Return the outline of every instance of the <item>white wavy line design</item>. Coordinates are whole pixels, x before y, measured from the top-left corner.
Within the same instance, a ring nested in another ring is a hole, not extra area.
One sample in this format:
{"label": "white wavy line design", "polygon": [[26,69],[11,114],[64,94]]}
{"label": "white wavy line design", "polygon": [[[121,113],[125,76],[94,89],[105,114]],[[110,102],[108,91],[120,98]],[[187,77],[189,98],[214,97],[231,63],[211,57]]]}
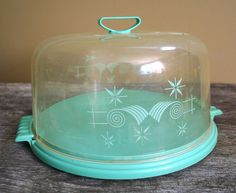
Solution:
{"label": "white wavy line design", "polygon": [[[134,105],[126,107],[119,109],[115,109],[113,110],[109,113],[107,114],[113,114],[112,119],[108,116],[109,123],[113,126],[115,120],[117,125],[114,126],[119,127],[122,126],[124,123],[124,118],[126,118],[122,115],[122,117],[116,117],[118,116],[117,112],[121,111],[129,113],[132,117],[133,116],[139,126],[145,119],[149,115],[159,123],[163,114],[166,110],[167,108],[171,107],[170,112],[170,116],[172,119],[176,119],[183,115],[183,105],[181,102],[177,101],[167,101],[165,102],[159,102],[154,105],[149,112],[142,107],[138,105]],[[120,121],[123,123],[121,125],[117,123]],[[122,118],[123,119],[118,119],[118,118]],[[121,116],[121,114],[118,115],[120,116]]]}
{"label": "white wavy line design", "polygon": [[130,114],[134,117],[138,124],[139,125],[141,124],[148,115],[148,113],[145,109],[138,105],[133,105],[135,106],[131,106],[123,108],[121,110],[126,112]]}
{"label": "white wavy line design", "polygon": [[181,102],[177,101],[168,101],[164,102],[159,102],[154,105],[149,112],[147,111],[142,107],[138,105],[135,105],[119,109],[126,112],[133,116],[139,125],[143,122],[148,115],[149,115],[159,123],[163,114],[166,110],[168,108],[171,106],[172,106],[170,110],[170,115],[172,119],[176,119],[183,115],[183,107]]}
{"label": "white wavy line design", "polygon": [[149,115],[159,122],[160,122],[160,120],[162,116],[162,115],[168,107],[176,103],[179,103],[175,101],[174,102],[172,101],[170,102],[160,102],[153,106],[151,110],[149,111]]}

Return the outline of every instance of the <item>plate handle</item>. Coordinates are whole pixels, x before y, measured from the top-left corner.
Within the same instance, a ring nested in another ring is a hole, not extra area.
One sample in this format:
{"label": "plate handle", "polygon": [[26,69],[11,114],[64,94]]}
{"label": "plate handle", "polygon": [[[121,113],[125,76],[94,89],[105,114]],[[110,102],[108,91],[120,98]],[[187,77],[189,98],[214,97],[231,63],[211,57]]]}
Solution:
{"label": "plate handle", "polygon": [[224,113],[222,111],[214,106],[211,106],[210,113],[212,119],[214,119],[215,116],[221,115]]}
{"label": "plate handle", "polygon": [[31,132],[32,120],[32,116],[23,116],[20,121],[19,124],[17,131],[16,137],[15,140],[17,142],[22,142],[26,141],[30,143],[30,145],[32,141],[34,136],[33,135],[32,130]]}

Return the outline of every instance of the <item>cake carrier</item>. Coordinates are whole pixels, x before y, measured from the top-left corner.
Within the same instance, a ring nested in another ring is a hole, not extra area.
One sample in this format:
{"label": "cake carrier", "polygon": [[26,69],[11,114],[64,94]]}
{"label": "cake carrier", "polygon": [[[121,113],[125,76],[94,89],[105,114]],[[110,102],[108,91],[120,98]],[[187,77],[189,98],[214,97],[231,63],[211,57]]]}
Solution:
{"label": "cake carrier", "polygon": [[[35,155],[44,162],[60,170],[79,175],[105,179],[135,179],[162,175],[174,172],[192,165],[206,157],[213,149],[217,141],[217,128],[213,120],[214,116],[222,114],[220,110],[210,105],[210,91],[207,49],[203,43],[195,37],[185,33],[158,32],[142,33],[131,33],[141,22],[141,18],[134,16],[127,17],[103,17],[98,21],[99,25],[110,33],[103,35],[68,35],[52,38],[42,43],[36,50],[33,56],[32,67],[33,116],[22,116],[16,138],[17,142],[27,141]],[[108,27],[105,20],[125,20],[133,19],[136,23],[126,30],[115,30]]]}

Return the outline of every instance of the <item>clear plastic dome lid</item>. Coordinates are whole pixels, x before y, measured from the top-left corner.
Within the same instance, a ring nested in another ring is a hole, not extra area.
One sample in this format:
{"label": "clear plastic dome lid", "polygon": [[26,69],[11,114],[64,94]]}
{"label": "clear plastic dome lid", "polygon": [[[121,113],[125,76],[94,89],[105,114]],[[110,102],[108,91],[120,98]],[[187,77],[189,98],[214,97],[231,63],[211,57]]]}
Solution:
{"label": "clear plastic dome lid", "polygon": [[113,161],[122,163],[128,160],[134,162],[156,159],[160,159],[164,156],[174,156],[183,152],[189,151],[200,143],[209,134],[211,127],[209,95],[209,79],[207,49],[201,41],[191,35],[184,33],[157,32],[153,33],[129,33],[142,21],[135,16],[137,23],[129,29],[117,31],[107,28],[103,23],[104,19],[115,19],[113,18],[104,18],[100,19],[100,25],[111,32],[107,35],[68,35],[50,39],[39,46],[34,55],[33,62],[33,131],[37,141],[55,152],[78,159],[102,162]]}

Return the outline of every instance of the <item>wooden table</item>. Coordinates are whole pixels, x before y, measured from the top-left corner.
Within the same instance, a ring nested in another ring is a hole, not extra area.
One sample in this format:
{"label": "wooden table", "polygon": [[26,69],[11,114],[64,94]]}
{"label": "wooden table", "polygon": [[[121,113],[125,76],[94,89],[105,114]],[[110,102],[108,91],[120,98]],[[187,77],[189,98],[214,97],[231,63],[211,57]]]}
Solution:
{"label": "wooden table", "polygon": [[164,176],[138,180],[126,180],[121,181],[109,180],[99,180],[77,176],[59,171],[48,166],[35,157],[27,143],[15,143],[14,141],[18,122],[21,116],[31,114],[31,88],[30,84],[14,83],[0,83],[0,193],[34,193],[59,192],[63,193],[74,192],[96,192],[111,193],[120,192],[124,193],[163,192],[184,192],[191,193],[195,192],[199,193],[216,192],[236,192],[236,85],[224,84],[213,84],[211,92],[212,94],[212,100],[211,104],[216,106],[224,111],[224,115],[220,116],[215,119],[219,129],[219,136],[218,143],[214,151],[206,158],[193,166],[178,172]]}

